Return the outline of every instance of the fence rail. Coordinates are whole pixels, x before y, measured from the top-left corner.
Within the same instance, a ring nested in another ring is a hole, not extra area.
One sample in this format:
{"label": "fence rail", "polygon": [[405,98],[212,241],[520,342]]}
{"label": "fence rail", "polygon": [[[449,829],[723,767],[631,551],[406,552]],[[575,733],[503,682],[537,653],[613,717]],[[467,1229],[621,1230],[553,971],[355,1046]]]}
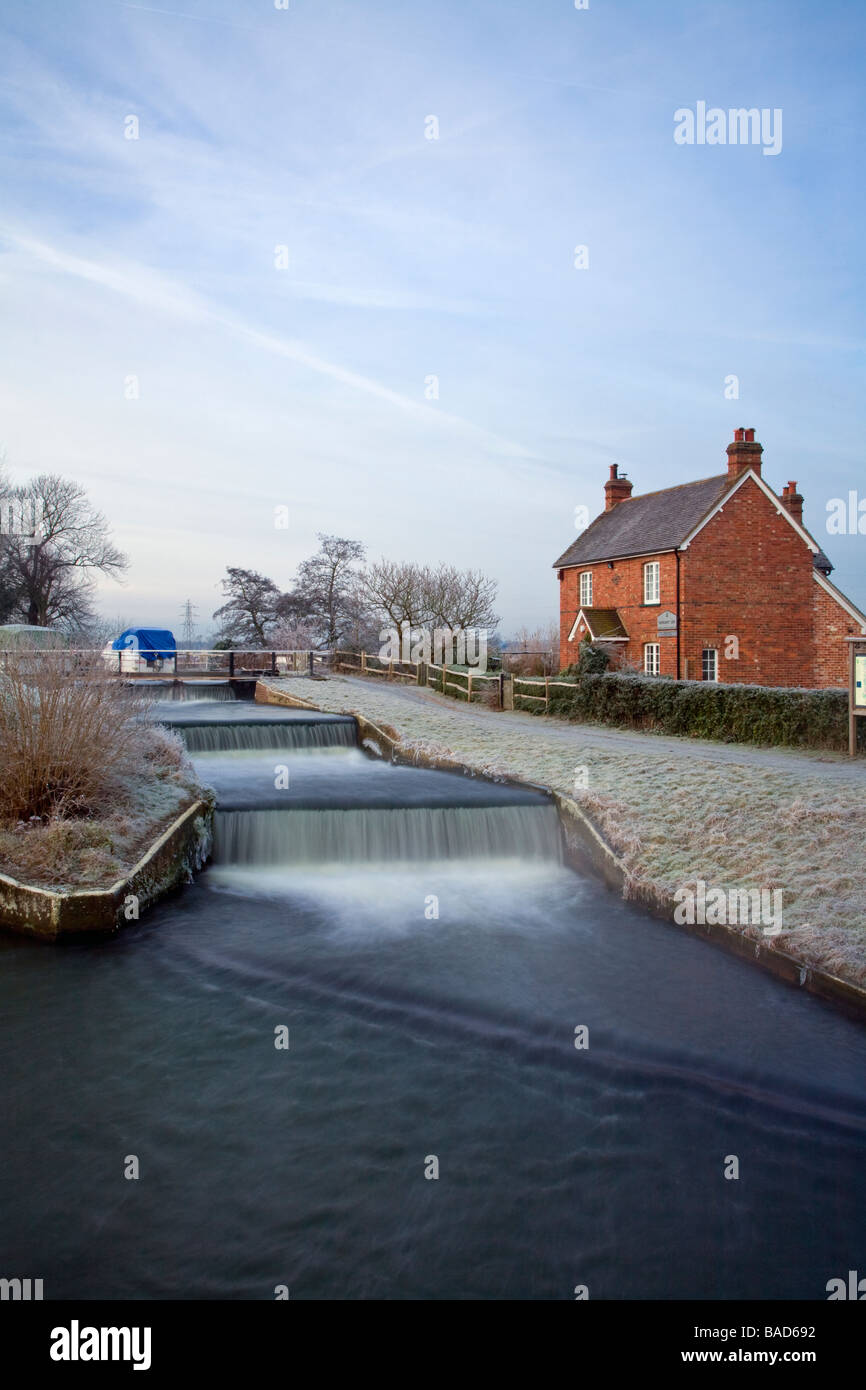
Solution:
{"label": "fence rail", "polygon": [[[514,700],[521,700],[539,702],[543,703],[545,714],[549,709],[551,687],[577,688],[577,682],[557,680],[548,677],[538,678],[513,676]],[[545,693],[536,695],[520,693],[519,686],[543,687]]]}
{"label": "fence rail", "polygon": [[[351,653],[335,651],[332,657],[332,669],[349,671],[364,676],[382,676],[386,679],[403,680],[447,694],[452,691],[469,702],[483,698],[485,691],[493,691],[500,709],[505,707],[505,686],[511,677],[502,672],[486,673],[471,668],[426,662],[385,661],[369,653]],[[487,683],[479,687],[478,682]]]}

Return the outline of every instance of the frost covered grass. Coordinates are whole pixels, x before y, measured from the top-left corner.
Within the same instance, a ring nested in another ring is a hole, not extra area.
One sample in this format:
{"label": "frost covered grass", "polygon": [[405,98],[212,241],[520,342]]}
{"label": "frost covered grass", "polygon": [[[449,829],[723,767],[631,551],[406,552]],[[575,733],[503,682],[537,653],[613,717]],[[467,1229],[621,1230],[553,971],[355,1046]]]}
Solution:
{"label": "frost covered grass", "polygon": [[[703,880],[709,887],[783,890],[783,932],[771,940],[775,948],[859,984],[866,985],[866,797],[858,767],[823,766],[813,755],[760,755],[756,750],[685,746],[680,753],[669,738],[661,749],[655,736],[591,731],[563,722],[449,706],[412,691],[401,692],[334,679],[327,682],[294,681],[284,687],[327,710],[359,714],[396,729],[408,754],[456,759],[483,775],[517,777],[547,786],[574,799],[592,819],[629,871],[628,893],[642,892],[662,902],[677,889]],[[760,928],[744,926],[745,935],[760,935]]]}
{"label": "frost covered grass", "polygon": [[70,668],[68,655],[50,653],[4,660],[0,673],[0,871],[21,881],[52,888],[105,887],[127,872],[174,818],[203,793],[179,737],[145,720],[143,703],[98,666]]}

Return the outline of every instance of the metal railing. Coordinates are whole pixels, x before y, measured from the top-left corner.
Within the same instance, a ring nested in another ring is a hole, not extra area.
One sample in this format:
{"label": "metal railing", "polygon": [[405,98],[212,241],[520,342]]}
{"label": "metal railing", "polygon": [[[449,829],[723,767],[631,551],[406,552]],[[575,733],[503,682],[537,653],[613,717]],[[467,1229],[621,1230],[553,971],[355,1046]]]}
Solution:
{"label": "metal railing", "polygon": [[39,663],[42,659],[55,660],[60,657],[69,662],[70,670],[101,659],[107,673],[125,677],[252,679],[264,675],[316,675],[330,668],[330,653],[307,650],[264,650],[247,647],[228,650],[181,649],[162,655],[128,648],[116,651],[106,648],[17,648],[0,651],[0,659],[11,657]]}
{"label": "metal railing", "polygon": [[247,647],[227,650],[181,649],[163,656],[131,649],[103,653],[107,664],[116,663],[117,674],[125,676],[158,676],[236,679],[253,678],[264,675],[313,674],[323,661],[327,664],[327,655],[310,651],[264,650]]}

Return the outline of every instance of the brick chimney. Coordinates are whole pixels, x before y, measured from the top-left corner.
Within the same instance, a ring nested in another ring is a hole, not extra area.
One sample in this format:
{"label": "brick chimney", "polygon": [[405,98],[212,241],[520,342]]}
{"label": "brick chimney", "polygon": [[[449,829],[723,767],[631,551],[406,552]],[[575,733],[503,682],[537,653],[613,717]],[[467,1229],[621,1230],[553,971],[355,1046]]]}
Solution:
{"label": "brick chimney", "polygon": [[797,490],[797,483],[789,481],[783,491],[780,498],[783,505],[797,522],[802,525],[804,498]]}
{"label": "brick chimney", "polygon": [[618,464],[611,464],[610,469],[610,478],[604,485],[605,497],[605,512],[610,511],[621,502],[631,497],[633,485],[625,476],[619,477]]}
{"label": "brick chimney", "polygon": [[741,428],[735,430],[733,443],[727,446],[728,468],[728,477],[732,480],[750,468],[761,477],[761,458],[763,450],[760,443],[755,442],[755,428]]}

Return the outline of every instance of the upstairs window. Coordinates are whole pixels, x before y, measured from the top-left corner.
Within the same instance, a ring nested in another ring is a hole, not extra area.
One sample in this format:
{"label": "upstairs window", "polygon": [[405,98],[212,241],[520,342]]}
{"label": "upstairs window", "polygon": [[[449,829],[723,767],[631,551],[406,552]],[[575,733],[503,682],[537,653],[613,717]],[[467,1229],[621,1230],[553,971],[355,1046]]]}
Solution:
{"label": "upstairs window", "polygon": [[714,682],[718,682],[718,653],[717,649],[703,649],[702,654],[702,680]]}
{"label": "upstairs window", "polygon": [[593,573],[590,571],[580,573],[580,607],[591,607],[593,602]]}
{"label": "upstairs window", "polygon": [[648,562],[643,566],[644,586],[644,604],[660,604],[660,561]]}

